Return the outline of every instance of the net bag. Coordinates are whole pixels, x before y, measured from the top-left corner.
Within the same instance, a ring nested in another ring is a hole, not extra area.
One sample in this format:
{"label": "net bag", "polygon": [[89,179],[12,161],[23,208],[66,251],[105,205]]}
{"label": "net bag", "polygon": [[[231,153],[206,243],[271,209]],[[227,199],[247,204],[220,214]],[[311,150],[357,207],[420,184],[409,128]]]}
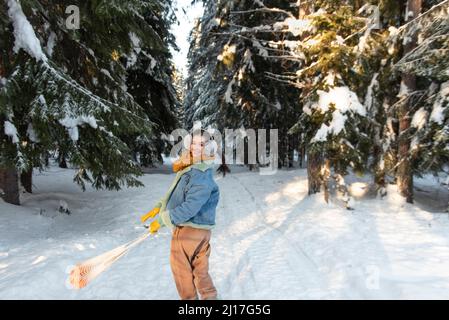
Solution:
{"label": "net bag", "polygon": [[91,282],[99,275],[106,270],[115,262],[124,255],[131,249],[135,246],[139,244],[147,238],[151,233],[146,233],[134,240],[109,251],[98,256],[85,261],[74,266],[70,272],[69,278],[69,282],[73,288],[78,289],[84,288],[86,286]]}

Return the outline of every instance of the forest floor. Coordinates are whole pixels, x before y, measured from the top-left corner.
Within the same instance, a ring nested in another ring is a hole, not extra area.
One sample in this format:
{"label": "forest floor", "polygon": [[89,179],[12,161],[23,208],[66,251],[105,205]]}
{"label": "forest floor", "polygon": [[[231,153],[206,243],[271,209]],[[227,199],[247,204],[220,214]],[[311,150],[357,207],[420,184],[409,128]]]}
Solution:
{"label": "forest floor", "polygon": [[[439,186],[432,176],[416,180],[417,205],[407,204],[398,196],[394,185],[388,186],[388,194],[383,200],[365,193],[366,185],[362,179],[351,181],[353,193],[360,193],[351,212],[333,203],[325,204],[321,195],[307,196],[307,175],[304,169],[281,170],[273,175],[260,175],[235,166],[233,172],[225,177],[215,176],[221,191],[216,223],[211,242],[210,272],[222,299],[407,299],[424,298],[448,299],[449,295],[449,215],[444,212],[449,196],[447,187]],[[118,192],[93,190],[90,186],[84,193],[72,181],[74,170],[55,167],[34,174],[34,194],[23,194],[21,207],[6,204],[0,200],[0,299],[178,299],[169,264],[170,229],[165,228],[136,247],[85,288],[78,291],[68,288],[66,280],[70,266],[105,252],[129,241],[146,232],[139,220],[165,192],[174,177],[166,167],[151,170],[140,179],[147,187],[124,189]],[[71,211],[70,216],[57,211],[61,200],[65,201]]]}

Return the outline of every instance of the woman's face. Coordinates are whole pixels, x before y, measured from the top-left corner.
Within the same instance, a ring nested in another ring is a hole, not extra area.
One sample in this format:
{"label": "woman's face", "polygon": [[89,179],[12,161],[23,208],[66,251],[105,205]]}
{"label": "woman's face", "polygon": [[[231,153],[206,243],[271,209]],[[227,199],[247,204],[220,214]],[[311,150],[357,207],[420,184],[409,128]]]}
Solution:
{"label": "woman's face", "polygon": [[204,150],[205,145],[208,139],[204,136],[203,135],[195,134],[192,139],[191,148],[192,155],[193,159],[197,159],[200,160]]}

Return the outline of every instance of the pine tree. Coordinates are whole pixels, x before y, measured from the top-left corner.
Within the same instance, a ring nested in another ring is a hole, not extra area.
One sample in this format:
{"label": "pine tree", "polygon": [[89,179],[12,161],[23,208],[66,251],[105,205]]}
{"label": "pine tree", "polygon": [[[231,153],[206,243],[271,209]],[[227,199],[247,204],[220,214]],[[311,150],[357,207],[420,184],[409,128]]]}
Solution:
{"label": "pine tree", "polygon": [[449,22],[447,18],[449,11],[449,1],[439,1],[439,3],[424,3],[425,12],[418,18],[403,27],[402,31],[405,38],[411,33],[418,33],[417,45],[414,49],[404,54],[401,60],[396,64],[396,68],[403,73],[414,75],[417,80],[418,102],[414,108],[410,122],[410,150],[408,155],[412,162],[412,170],[414,174],[421,175],[427,173],[437,174],[445,170],[449,162],[449,151],[447,147],[449,140],[449,76],[447,72],[449,65],[449,61],[447,53],[449,49]]}
{"label": "pine tree", "polygon": [[[406,198],[407,202],[413,203],[413,173],[411,161],[409,156],[410,142],[409,134],[411,121],[411,113],[414,101],[413,95],[417,88],[415,74],[405,73],[402,75],[401,86],[401,91],[398,96],[403,100],[398,109],[399,128],[398,163],[397,173],[396,173],[399,192]],[[405,13],[405,23],[415,18],[421,13],[422,5],[422,0],[408,0]],[[406,55],[416,47],[417,35],[416,33],[410,33],[404,41],[404,54]]]}
{"label": "pine tree", "polygon": [[295,61],[277,60],[285,51],[283,46],[279,49],[270,48],[270,42],[275,47],[286,35],[276,31],[265,32],[264,26],[292,14],[289,10],[293,11],[291,5],[296,1],[264,1],[269,5],[282,7],[281,11],[269,11],[261,1],[225,1],[221,2],[205,1],[205,14],[193,33],[190,60],[191,73],[187,83],[187,94],[185,105],[188,126],[195,120],[201,120],[207,125],[214,125],[221,131],[225,128],[280,128],[280,136],[288,138],[281,141],[280,150],[279,165],[291,165],[295,140],[287,137],[287,131],[301,111],[297,100],[298,92],[287,85],[271,79],[270,74],[287,71]]}
{"label": "pine tree", "polygon": [[[169,10],[169,5],[158,1],[85,1],[79,4],[82,19],[79,30],[68,30],[65,25],[65,9],[70,3],[66,1],[53,1],[44,7],[38,0],[10,0],[1,3],[0,18],[1,51],[0,128],[2,134],[0,142],[0,164],[8,172],[27,173],[35,167],[42,169],[47,165],[49,153],[56,151],[78,169],[74,179],[85,190],[85,182],[91,182],[95,188],[119,189],[122,185],[141,186],[137,178],[141,173],[138,163],[131,157],[132,153],[138,151],[143,155],[143,164],[150,164],[157,151],[153,136],[157,125],[149,116],[158,108],[163,116],[157,124],[160,128],[168,123],[173,125],[175,117],[172,109],[176,102],[173,87],[169,86],[171,70],[169,62],[159,63],[170,58],[167,47],[171,40],[167,32],[167,21],[159,22],[158,15]],[[143,73],[141,68],[148,68],[148,76],[140,83],[137,75]],[[159,87],[158,93],[148,99],[148,91]],[[150,81],[154,86],[140,91],[137,86],[146,87]],[[150,108],[157,103],[156,108]]]}
{"label": "pine tree", "polygon": [[359,173],[366,171],[368,154],[370,150],[370,140],[367,133],[370,122],[366,105],[362,104],[368,85],[375,75],[370,50],[374,36],[374,23],[359,12],[364,8],[358,8],[349,1],[343,3],[339,1],[316,1],[313,8],[308,7],[305,14],[299,19],[284,22],[283,26],[300,37],[293,46],[293,52],[304,63],[294,76],[283,76],[302,88],[301,97],[304,112],[297,123],[290,131],[304,134],[304,142],[308,152],[309,195],[324,190],[325,200],[329,199],[329,180],[332,168],[338,184],[344,189],[343,177],[349,168]]}

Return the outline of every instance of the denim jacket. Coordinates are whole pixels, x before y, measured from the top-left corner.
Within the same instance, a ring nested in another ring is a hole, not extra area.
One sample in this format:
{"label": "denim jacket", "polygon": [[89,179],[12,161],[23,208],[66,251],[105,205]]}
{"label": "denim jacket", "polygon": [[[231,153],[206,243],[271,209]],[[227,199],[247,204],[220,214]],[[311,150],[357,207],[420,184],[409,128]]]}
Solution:
{"label": "denim jacket", "polygon": [[178,225],[183,226],[190,226],[205,229],[212,229],[215,225],[216,208],[219,200],[219,189],[213,178],[213,171],[212,166],[205,163],[198,163],[190,166],[178,172],[175,180],[166,195],[159,203],[160,207],[159,222],[172,228]]}

